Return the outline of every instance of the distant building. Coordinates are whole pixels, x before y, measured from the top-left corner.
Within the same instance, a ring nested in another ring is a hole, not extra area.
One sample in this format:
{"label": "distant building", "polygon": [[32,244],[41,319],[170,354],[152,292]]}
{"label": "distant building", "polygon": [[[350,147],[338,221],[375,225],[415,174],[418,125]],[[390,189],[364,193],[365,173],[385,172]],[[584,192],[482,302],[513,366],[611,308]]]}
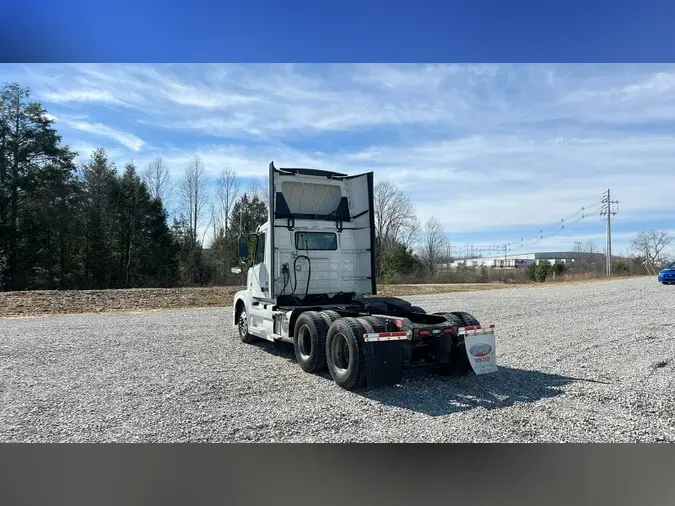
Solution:
{"label": "distant building", "polygon": [[576,262],[590,263],[603,262],[605,261],[605,255],[601,253],[571,252],[544,252],[542,253],[535,253],[534,258],[537,265],[543,262],[572,264]]}
{"label": "distant building", "polygon": [[567,252],[544,252],[540,253],[525,254],[517,257],[511,256],[504,258],[491,257],[487,258],[477,258],[457,260],[449,264],[449,267],[454,269],[462,267],[474,268],[483,267],[505,269],[526,268],[533,264],[538,265],[544,262],[552,264],[558,263],[571,264],[578,262],[589,264],[590,263],[604,262],[605,255],[601,253]]}

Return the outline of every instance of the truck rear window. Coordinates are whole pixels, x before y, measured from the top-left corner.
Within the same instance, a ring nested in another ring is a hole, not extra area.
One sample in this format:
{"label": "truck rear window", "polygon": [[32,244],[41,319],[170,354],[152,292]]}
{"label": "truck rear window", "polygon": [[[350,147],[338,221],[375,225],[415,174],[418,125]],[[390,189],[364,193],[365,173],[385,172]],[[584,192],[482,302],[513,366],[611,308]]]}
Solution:
{"label": "truck rear window", "polygon": [[298,250],[337,250],[337,237],[335,233],[313,232],[296,232],[295,237],[295,245]]}

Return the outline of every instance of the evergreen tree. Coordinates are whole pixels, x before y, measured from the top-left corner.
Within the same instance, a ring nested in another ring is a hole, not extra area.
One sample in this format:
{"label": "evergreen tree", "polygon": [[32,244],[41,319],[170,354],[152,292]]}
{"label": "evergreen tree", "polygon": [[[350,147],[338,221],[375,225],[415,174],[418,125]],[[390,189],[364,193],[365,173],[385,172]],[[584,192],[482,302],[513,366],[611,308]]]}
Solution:
{"label": "evergreen tree", "polygon": [[92,154],[88,163],[83,165],[84,213],[84,256],[85,260],[84,275],[90,288],[100,288],[117,287],[118,274],[121,270],[121,257],[119,248],[115,247],[115,238],[119,237],[118,233],[119,223],[117,200],[121,190],[119,184],[114,163],[108,161],[107,154],[104,149],[97,149]]}
{"label": "evergreen tree", "polygon": [[[42,284],[52,285],[55,281],[57,273],[62,277],[67,274],[70,253],[63,243],[68,231],[54,226],[57,219],[71,213],[71,193],[75,167],[73,163],[75,154],[60,144],[61,140],[41,104],[29,101],[29,90],[16,83],[5,85],[0,94],[0,284],[3,288],[16,290],[34,286],[37,277]],[[54,263],[56,257],[63,269],[56,269]]]}
{"label": "evergreen tree", "polygon": [[249,233],[254,233],[257,227],[263,224],[268,219],[268,213],[267,204],[255,194],[251,196],[245,193],[235,202],[230,218],[230,227],[231,235],[238,240],[238,236]]}
{"label": "evergreen tree", "polygon": [[166,221],[166,212],[159,198],[151,198],[148,187],[137,174],[135,166],[129,162],[119,182],[120,196],[118,203],[118,214],[120,218],[119,231],[120,258],[122,263],[123,283],[126,287],[136,286],[165,285],[175,280],[176,262],[176,248]]}

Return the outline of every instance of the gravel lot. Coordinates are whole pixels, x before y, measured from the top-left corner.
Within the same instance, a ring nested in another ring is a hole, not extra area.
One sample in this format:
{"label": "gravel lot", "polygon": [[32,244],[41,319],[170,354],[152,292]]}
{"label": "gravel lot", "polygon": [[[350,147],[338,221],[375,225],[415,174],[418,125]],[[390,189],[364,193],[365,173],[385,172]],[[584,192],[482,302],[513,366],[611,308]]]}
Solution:
{"label": "gravel lot", "polygon": [[370,392],[352,393],[340,389],[326,376],[307,375],[295,364],[291,346],[266,343],[247,345],[240,342],[230,324],[230,308],[214,308],[122,314],[73,315],[0,320],[0,442],[188,441],[383,442],[478,442],[501,441],[636,442],[675,441],[675,286],[662,286],[649,277],[588,284],[416,296],[408,298],[428,310],[466,310],[483,322],[497,324],[498,374],[449,379],[418,372],[407,373],[402,384]]}

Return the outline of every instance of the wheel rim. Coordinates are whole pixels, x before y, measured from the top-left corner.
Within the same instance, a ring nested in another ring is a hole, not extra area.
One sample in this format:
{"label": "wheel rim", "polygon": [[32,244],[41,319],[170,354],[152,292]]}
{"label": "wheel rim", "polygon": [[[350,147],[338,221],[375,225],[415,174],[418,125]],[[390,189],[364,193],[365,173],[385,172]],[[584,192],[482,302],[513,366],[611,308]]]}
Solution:
{"label": "wheel rim", "polygon": [[345,373],[349,367],[350,359],[349,348],[347,339],[343,334],[339,333],[334,336],[331,345],[331,351],[332,359],[335,369],[340,373]]}
{"label": "wheel rim", "polygon": [[247,314],[245,310],[240,314],[239,322],[238,323],[239,333],[241,337],[245,337],[248,333],[247,318]]}
{"label": "wheel rim", "polygon": [[299,330],[298,337],[298,346],[299,352],[301,356],[305,360],[309,358],[311,354],[312,346],[309,327],[306,325],[302,325]]}

